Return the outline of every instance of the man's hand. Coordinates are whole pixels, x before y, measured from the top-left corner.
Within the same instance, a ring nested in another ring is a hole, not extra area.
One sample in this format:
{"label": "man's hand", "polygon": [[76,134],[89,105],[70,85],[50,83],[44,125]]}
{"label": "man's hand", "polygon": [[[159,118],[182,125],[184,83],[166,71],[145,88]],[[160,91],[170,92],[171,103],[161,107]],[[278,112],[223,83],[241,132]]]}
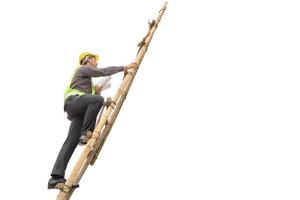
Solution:
{"label": "man's hand", "polygon": [[97,85],[95,87],[96,94],[99,95],[100,95],[101,91],[102,91],[102,87]]}
{"label": "man's hand", "polygon": [[125,66],[125,72],[126,72],[130,69],[137,69],[137,63],[135,62],[133,62]]}

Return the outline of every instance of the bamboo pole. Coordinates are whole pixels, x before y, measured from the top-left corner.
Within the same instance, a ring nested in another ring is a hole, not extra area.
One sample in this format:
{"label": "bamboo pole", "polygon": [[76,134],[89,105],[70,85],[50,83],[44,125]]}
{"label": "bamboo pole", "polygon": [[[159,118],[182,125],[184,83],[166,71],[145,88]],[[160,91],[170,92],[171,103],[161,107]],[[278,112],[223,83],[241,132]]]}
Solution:
{"label": "bamboo pole", "polygon": [[[114,96],[110,105],[106,110],[100,120],[96,126],[94,130],[91,138],[85,147],[78,160],[70,175],[57,197],[57,200],[68,200],[71,196],[75,189],[73,186],[78,184],[89,164],[94,164],[95,161],[112,127],[124,101],[133,81],[135,76],[138,69],[131,69],[124,78],[118,90]],[[139,66],[145,54],[150,43],[154,33],[162,17],[167,6],[167,2],[165,2],[158,15],[156,19],[149,23],[149,28],[148,32],[146,36],[140,44],[140,48],[135,60],[139,68]]]}

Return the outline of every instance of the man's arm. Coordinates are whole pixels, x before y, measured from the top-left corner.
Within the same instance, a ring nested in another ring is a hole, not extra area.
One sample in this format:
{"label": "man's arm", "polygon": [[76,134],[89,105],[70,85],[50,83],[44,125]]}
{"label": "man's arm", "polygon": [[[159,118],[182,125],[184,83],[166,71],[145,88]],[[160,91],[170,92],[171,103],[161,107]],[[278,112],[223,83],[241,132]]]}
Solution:
{"label": "man's arm", "polygon": [[123,66],[116,67],[116,66],[109,67],[103,68],[97,68],[88,66],[84,66],[80,68],[79,71],[82,75],[83,76],[94,77],[109,76],[119,72],[121,72],[125,70],[125,67]]}

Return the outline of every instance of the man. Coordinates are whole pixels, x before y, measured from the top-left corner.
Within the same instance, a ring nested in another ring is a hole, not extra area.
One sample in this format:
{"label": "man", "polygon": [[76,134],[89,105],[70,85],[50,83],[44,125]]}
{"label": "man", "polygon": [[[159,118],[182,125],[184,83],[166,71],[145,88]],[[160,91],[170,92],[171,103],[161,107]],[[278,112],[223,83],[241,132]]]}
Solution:
{"label": "man", "polygon": [[84,52],[79,57],[79,62],[80,66],[76,69],[69,86],[65,91],[64,96],[65,101],[63,110],[67,112],[68,118],[71,122],[69,129],[68,135],[58,155],[51,174],[51,177],[48,183],[48,189],[54,189],[57,184],[66,182],[65,178],[64,178],[67,165],[78,143],[83,145],[87,143],[88,139],[87,135],[94,130],[97,115],[101,108],[104,101],[104,97],[100,96],[101,88],[93,86],[92,81],[92,77],[109,76],[119,72],[125,71],[125,73],[130,69],[138,67],[135,62],[125,66],[101,68],[97,68],[97,62],[99,58],[98,56],[88,52]]}

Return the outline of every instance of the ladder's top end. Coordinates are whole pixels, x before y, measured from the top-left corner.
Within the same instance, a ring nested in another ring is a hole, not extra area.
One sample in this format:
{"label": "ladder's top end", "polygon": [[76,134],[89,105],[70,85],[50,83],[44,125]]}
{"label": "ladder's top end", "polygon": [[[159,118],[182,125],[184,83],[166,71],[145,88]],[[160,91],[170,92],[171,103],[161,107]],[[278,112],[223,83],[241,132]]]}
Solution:
{"label": "ladder's top end", "polygon": [[166,10],[168,2],[169,1],[165,1],[164,5],[163,6],[159,11],[159,13],[160,13]]}
{"label": "ladder's top end", "polygon": [[164,6],[164,8],[166,8],[168,4],[168,1],[165,1]]}

